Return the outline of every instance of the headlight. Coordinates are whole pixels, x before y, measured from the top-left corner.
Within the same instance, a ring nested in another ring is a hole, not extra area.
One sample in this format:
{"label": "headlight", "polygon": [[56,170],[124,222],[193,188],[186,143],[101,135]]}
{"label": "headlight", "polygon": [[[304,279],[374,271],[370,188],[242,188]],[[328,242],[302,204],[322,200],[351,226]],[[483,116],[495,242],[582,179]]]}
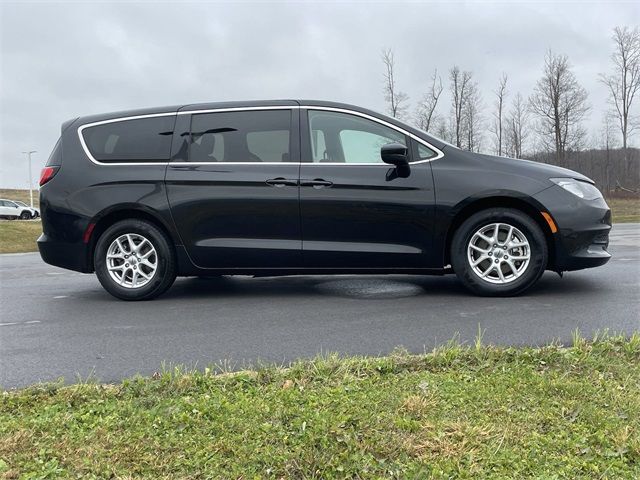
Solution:
{"label": "headlight", "polygon": [[587,200],[594,200],[598,198],[602,198],[601,192],[593,185],[589,183],[571,178],[550,178],[551,181],[580,198]]}

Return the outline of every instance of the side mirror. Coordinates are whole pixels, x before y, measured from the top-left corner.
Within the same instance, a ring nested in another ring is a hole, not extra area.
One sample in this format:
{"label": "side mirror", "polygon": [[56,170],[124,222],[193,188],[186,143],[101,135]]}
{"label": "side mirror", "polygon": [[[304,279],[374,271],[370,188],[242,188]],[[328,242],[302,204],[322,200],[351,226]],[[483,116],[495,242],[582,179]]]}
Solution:
{"label": "side mirror", "polygon": [[381,159],[386,163],[394,165],[399,167],[408,165],[408,150],[406,146],[399,143],[391,143],[381,146]]}

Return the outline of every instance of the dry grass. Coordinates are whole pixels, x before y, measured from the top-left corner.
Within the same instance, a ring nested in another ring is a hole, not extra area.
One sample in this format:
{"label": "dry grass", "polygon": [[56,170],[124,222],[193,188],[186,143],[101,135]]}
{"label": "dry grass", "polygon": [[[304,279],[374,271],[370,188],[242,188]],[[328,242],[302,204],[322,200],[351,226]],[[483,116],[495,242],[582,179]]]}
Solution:
{"label": "dry grass", "polygon": [[38,251],[36,241],[42,232],[42,228],[40,220],[0,220],[0,253],[20,253]]}
{"label": "dry grass", "polygon": [[636,198],[608,198],[607,202],[611,209],[612,213],[612,218],[614,223],[621,223],[640,222],[640,197]]}

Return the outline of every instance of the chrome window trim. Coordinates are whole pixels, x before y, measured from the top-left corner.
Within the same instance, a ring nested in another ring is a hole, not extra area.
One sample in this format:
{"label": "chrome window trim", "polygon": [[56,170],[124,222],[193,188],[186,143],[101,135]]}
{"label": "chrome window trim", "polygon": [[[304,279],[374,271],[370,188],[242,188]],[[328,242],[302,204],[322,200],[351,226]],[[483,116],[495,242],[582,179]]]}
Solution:
{"label": "chrome window trim", "polygon": [[89,150],[83,136],[84,129],[100,125],[131,120],[167,116],[244,111],[277,110],[291,110],[300,109],[328,111],[355,115],[383,125],[413,139],[419,143],[436,152],[436,156],[428,159],[414,161],[409,164],[413,165],[431,162],[444,157],[444,152],[421,138],[403,129],[383,120],[368,114],[344,108],[323,106],[305,105],[279,105],[272,106],[236,107],[169,112],[121,117],[84,124],[77,128],[77,132],[82,148],[91,162],[100,166],[161,166],[174,165],[178,166],[191,165],[195,166],[202,165],[282,165],[329,166],[374,166],[389,167],[386,163],[311,162],[173,162],[169,161],[161,162],[102,162],[95,159]]}
{"label": "chrome window trim", "polygon": [[[409,137],[422,144],[436,153],[434,157],[427,159],[410,162],[410,165],[431,162],[443,157],[444,153],[439,149],[428,142],[413,134],[403,129],[376,117],[360,112],[338,107],[312,106],[302,106],[299,108],[304,108],[310,110],[321,110],[349,114],[361,117],[388,127]],[[386,163],[358,163],[336,162],[300,162],[304,165],[345,165],[384,166],[390,166]]]}
{"label": "chrome window trim", "polygon": [[[298,105],[279,105],[275,106],[265,106],[243,107],[233,107],[214,109],[193,110],[181,111],[177,112],[178,115],[197,114],[228,112],[248,111],[271,110],[287,110],[285,109],[293,110],[303,108]],[[280,163],[278,162],[270,162],[273,163]],[[256,163],[262,163],[261,161]],[[227,162],[230,163],[235,163],[233,162]]]}

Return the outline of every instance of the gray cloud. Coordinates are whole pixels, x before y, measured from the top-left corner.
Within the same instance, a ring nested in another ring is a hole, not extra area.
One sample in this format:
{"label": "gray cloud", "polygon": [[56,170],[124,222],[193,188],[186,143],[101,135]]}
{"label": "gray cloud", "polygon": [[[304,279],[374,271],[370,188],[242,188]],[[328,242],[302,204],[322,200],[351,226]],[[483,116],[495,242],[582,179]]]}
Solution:
{"label": "gray cloud", "polygon": [[[25,188],[28,180],[23,150],[34,149],[34,180],[56,141],[61,122],[78,115],[140,107],[223,100],[273,98],[319,98],[353,103],[383,111],[381,49],[386,46],[395,49],[399,83],[415,103],[435,67],[444,75],[453,64],[474,72],[488,108],[492,103],[491,93],[501,72],[509,73],[509,91],[528,95],[539,77],[546,49],[568,54],[580,82],[589,92],[593,109],[588,127],[597,129],[605,107],[606,94],[596,75],[608,69],[613,26],[638,22],[638,9],[631,3],[443,3],[227,3],[2,3],[1,7],[0,186]],[[448,97],[439,112],[449,114]]]}

